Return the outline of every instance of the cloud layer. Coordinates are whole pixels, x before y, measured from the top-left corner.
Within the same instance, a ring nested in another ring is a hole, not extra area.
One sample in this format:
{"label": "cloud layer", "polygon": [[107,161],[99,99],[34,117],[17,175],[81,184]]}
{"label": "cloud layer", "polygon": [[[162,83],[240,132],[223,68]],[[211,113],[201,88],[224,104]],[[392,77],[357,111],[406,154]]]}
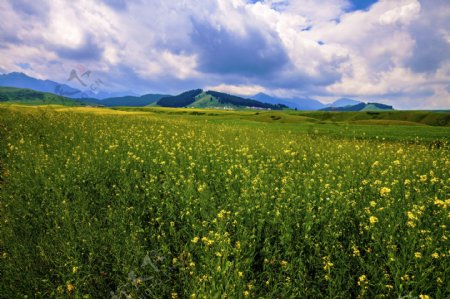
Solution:
{"label": "cloud layer", "polygon": [[286,97],[305,96],[331,101],[341,96],[380,101],[401,108],[450,108],[450,3],[446,0],[386,0],[374,1],[323,0],[267,0],[261,1],[225,0],[143,1],[139,0],[67,1],[50,1],[7,0],[0,3],[0,72],[21,71],[33,76],[61,81],[66,80],[71,69],[79,65],[87,67],[112,90],[131,90],[138,93],[154,92],[175,93],[191,88],[206,87],[247,95],[259,91]]}

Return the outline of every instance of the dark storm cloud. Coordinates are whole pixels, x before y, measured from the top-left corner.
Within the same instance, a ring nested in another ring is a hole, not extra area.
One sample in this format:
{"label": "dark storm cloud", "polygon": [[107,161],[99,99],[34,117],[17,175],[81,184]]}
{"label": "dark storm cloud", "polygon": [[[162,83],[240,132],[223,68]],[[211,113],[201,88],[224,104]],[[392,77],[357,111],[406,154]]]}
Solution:
{"label": "dark storm cloud", "polygon": [[78,61],[88,61],[99,60],[102,56],[103,48],[99,46],[92,36],[88,35],[85,39],[84,43],[80,47],[76,48],[64,47],[57,47],[53,49],[58,55],[61,58]]}
{"label": "dark storm cloud", "polygon": [[238,74],[246,76],[265,76],[281,69],[288,61],[288,57],[280,42],[271,42],[260,32],[255,29],[249,29],[246,35],[234,34],[225,29],[217,29],[207,23],[201,23],[193,21],[193,30],[191,37],[199,56],[199,70],[207,73]]}
{"label": "dark storm cloud", "polygon": [[[415,40],[415,45],[413,55],[408,63],[413,71],[421,73],[430,72],[435,72],[441,66],[443,62],[450,60],[450,45],[443,33],[444,31],[448,34],[450,34],[450,22],[445,18],[440,17],[440,8],[448,5],[448,0],[428,0],[426,1],[421,1],[422,12],[421,13],[422,17],[411,27],[411,33]],[[440,30],[436,30],[436,28],[440,28]]]}
{"label": "dark storm cloud", "polygon": [[412,70],[416,72],[435,72],[441,65],[445,61],[449,60],[450,56],[450,44],[444,40],[444,37],[437,32],[431,30],[427,25],[423,27],[416,28],[412,31],[415,38],[416,46],[415,44],[413,55],[409,62]]}

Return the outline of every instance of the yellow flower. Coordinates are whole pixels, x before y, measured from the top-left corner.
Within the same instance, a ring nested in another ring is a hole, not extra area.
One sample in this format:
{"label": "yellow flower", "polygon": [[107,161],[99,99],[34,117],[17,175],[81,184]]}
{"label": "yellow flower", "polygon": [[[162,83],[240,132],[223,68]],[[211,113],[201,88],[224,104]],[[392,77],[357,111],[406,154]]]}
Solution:
{"label": "yellow flower", "polygon": [[419,298],[422,299],[429,299],[431,298],[427,295],[424,295],[423,294],[419,295]]}
{"label": "yellow flower", "polygon": [[367,276],[365,275],[361,275],[358,280],[358,285],[360,286],[364,286],[368,284]]}
{"label": "yellow flower", "polygon": [[199,237],[195,236],[197,237],[195,237],[190,241],[195,244],[196,243],[199,241]]}
{"label": "yellow flower", "polygon": [[353,254],[353,256],[360,256],[360,250],[356,247],[358,246],[352,246]]}
{"label": "yellow flower", "polygon": [[73,292],[75,288],[73,284],[70,283],[66,285],[68,286],[66,287],[68,292],[71,293]]}
{"label": "yellow flower", "polygon": [[334,264],[328,261],[327,260],[323,268],[324,270],[328,270],[331,269],[332,266],[333,268]]}
{"label": "yellow flower", "polygon": [[433,252],[432,256],[431,254],[432,258],[437,259],[439,258],[439,254],[435,252],[434,254]]}
{"label": "yellow flower", "polygon": [[248,291],[244,291],[244,297],[248,297],[249,296],[249,292]]}
{"label": "yellow flower", "polygon": [[78,267],[76,266],[75,265],[72,269],[72,273],[74,274],[78,271]]}
{"label": "yellow flower", "polygon": [[241,245],[240,241],[237,241],[235,246],[237,250],[238,248],[238,251],[241,247]]}
{"label": "yellow flower", "polygon": [[415,252],[414,256],[415,254],[415,258],[419,259],[422,258],[422,254],[419,252]]}
{"label": "yellow flower", "polygon": [[391,191],[391,189],[387,187],[382,187],[380,190],[380,195],[383,197],[389,196],[389,195]]}
{"label": "yellow flower", "polygon": [[372,216],[369,218],[369,222],[372,224],[374,224],[378,222],[378,218],[374,216]]}

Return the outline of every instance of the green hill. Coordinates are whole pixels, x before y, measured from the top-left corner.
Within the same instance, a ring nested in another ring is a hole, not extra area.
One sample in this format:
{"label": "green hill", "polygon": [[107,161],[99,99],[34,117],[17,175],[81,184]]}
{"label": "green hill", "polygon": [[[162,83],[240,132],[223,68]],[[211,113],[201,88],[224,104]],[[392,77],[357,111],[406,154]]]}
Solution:
{"label": "green hill", "polygon": [[133,106],[140,107],[150,105],[165,97],[168,97],[168,95],[154,94],[147,94],[142,96],[132,96],[114,97],[102,99],[90,99],[92,98],[84,99],[79,99],[82,101],[88,103],[94,103],[100,105],[109,107],[126,106]]}
{"label": "green hill", "polygon": [[387,105],[379,103],[359,103],[355,105],[350,105],[342,107],[329,107],[321,109],[321,111],[340,111],[344,112],[367,111],[385,111],[394,110],[392,106]]}
{"label": "green hill", "polygon": [[32,105],[40,105],[51,104],[55,105],[76,106],[85,106],[89,104],[78,100],[70,99],[50,93],[45,92],[41,92],[29,89],[18,88],[10,87],[0,87],[0,102],[13,103]]}
{"label": "green hill", "polygon": [[186,107],[195,102],[197,96],[202,93],[202,89],[195,89],[197,90],[193,90],[187,91],[175,96],[164,97],[160,99],[155,103],[158,105],[164,107]]}
{"label": "green hill", "polygon": [[156,102],[157,106],[180,108],[180,107],[199,108],[222,109],[244,109],[248,108],[255,109],[281,110],[289,107],[281,104],[270,104],[261,102],[256,100],[248,99],[215,91],[204,91],[201,89],[197,89],[182,93],[176,96],[164,97]]}

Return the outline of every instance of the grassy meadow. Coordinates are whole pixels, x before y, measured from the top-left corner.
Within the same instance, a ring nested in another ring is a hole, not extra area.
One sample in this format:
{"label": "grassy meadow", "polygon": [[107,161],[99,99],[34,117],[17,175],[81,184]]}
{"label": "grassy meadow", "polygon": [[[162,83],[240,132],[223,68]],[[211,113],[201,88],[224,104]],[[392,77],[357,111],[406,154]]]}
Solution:
{"label": "grassy meadow", "polygon": [[148,108],[134,109],[69,108],[58,106],[32,106],[1,105],[0,111],[0,298],[450,298],[450,136],[449,113],[393,112],[391,116],[350,113],[228,111]]}

